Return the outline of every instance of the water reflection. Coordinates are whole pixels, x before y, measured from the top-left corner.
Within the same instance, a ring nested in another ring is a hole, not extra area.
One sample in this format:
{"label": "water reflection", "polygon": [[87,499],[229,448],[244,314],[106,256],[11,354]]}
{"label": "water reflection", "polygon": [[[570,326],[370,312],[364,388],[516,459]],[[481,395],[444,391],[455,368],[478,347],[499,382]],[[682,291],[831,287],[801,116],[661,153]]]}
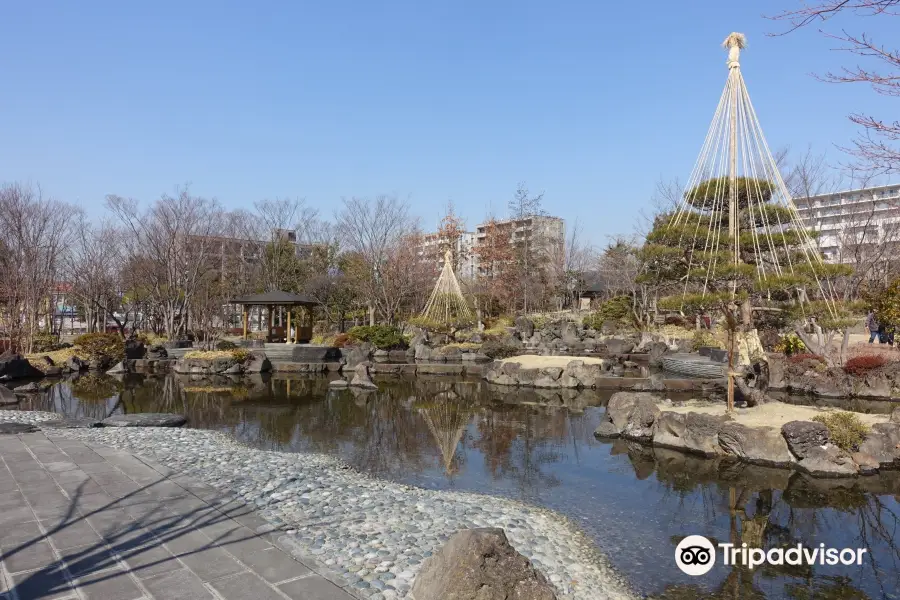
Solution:
{"label": "water reflection", "polygon": [[[469,380],[381,380],[379,392],[329,391],[326,377],[256,378],[201,380],[177,377],[153,378],[130,376],[120,380],[103,377],[84,377],[57,385],[24,401],[22,407],[100,419],[117,412],[178,412],[187,415],[192,426],[229,432],[244,442],[261,448],[325,453],[339,457],[360,470],[394,480],[430,488],[469,490],[511,497],[558,510],[579,522],[639,591],[660,599],[788,598],[802,600],[898,598],[900,559],[897,547],[900,473],[890,472],[853,481],[816,480],[789,471],[700,458],[623,441],[601,442],[592,437],[611,392],[514,390]],[[674,547],[688,534],[767,548],[794,545],[867,548],[867,559],[862,566],[764,567],[752,570],[718,565],[706,577],[690,578],[674,567]]]}

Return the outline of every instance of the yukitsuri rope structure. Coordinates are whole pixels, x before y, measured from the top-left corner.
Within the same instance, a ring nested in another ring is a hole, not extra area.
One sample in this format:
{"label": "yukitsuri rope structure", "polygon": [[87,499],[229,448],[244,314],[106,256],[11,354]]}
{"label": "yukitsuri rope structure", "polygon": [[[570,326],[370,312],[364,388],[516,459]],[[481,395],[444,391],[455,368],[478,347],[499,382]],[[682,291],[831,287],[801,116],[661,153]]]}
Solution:
{"label": "yukitsuri rope structure", "polygon": [[[690,294],[707,295],[716,278],[730,280],[730,296],[733,303],[737,302],[739,278],[753,280],[762,289],[771,289],[777,280],[784,282],[802,273],[812,278],[831,315],[837,316],[830,282],[819,277],[823,260],[801,219],[765,138],[747,89],[739,63],[741,50],[746,47],[746,37],[740,33],[731,33],[722,44],[728,52],[728,76],[711,124],[679,205],[668,226],[679,229],[679,240],[690,244],[687,273],[683,281],[682,302]],[[735,332],[729,331],[728,402],[733,407]],[[741,251],[751,246],[754,257],[752,269],[742,261]],[[793,248],[788,246],[787,236],[795,236]]]}
{"label": "yukitsuri rope structure", "polygon": [[447,249],[444,259],[444,264],[433,291],[422,313],[422,317],[434,322],[444,324],[450,324],[462,320],[471,320],[473,315],[465,299],[452,266],[452,253]]}

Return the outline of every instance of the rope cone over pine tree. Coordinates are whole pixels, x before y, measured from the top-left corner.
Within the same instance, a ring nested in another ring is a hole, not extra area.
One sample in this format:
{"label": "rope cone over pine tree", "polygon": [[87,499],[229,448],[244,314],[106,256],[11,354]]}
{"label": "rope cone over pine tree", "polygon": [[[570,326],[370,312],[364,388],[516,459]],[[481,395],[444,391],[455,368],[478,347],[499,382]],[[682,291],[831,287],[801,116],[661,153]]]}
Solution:
{"label": "rope cone over pine tree", "polygon": [[451,250],[446,250],[443,267],[430,297],[421,315],[425,319],[431,322],[446,325],[473,320],[473,315],[463,294],[452,265],[453,261]]}
{"label": "rope cone over pine tree", "polygon": [[835,299],[833,280],[849,271],[845,266],[827,264],[815,245],[815,232],[805,229],[765,137],[742,75],[739,59],[747,40],[743,34],[731,33],[722,44],[728,52],[728,77],[706,137],[677,209],[658,217],[642,251],[646,269],[641,277],[644,282],[656,284],[665,294],[659,306],[696,314],[715,311],[723,314],[728,337],[729,363],[729,408],[733,405],[734,374],[765,357],[752,323],[755,311],[778,311],[795,324],[813,316],[822,330],[845,327],[847,312]]}

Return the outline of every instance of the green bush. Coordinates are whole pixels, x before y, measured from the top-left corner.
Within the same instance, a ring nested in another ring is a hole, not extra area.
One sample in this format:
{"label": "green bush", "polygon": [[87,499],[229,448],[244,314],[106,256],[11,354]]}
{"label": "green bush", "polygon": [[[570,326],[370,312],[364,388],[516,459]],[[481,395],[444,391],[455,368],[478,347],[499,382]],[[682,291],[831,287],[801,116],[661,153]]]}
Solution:
{"label": "green bush", "polygon": [[238,348],[238,345],[231,341],[227,340],[220,340],[216,345],[216,350],[224,351],[229,350],[234,350]]}
{"label": "green bush", "polygon": [[868,426],[862,422],[857,414],[849,412],[833,412],[828,414],[814,416],[813,421],[824,424],[828,430],[832,442],[842,449],[848,452],[856,451],[870,431]]}
{"label": "green bush", "polygon": [[90,359],[102,359],[106,358],[115,361],[123,360],[125,354],[124,349],[124,341],[118,334],[112,333],[98,333],[80,334],[74,341],[75,346],[79,347]]}
{"label": "green bush", "polygon": [[794,333],[790,333],[783,336],[775,348],[775,352],[781,352],[788,356],[795,354],[801,354],[806,352],[806,348],[800,337]]}
{"label": "green bush", "polygon": [[624,325],[629,325],[633,324],[632,300],[629,296],[617,296],[602,302],[596,311],[583,319],[583,325],[588,328],[596,330],[600,330],[604,322],[609,321]]}
{"label": "green bush", "polygon": [[711,347],[720,349],[724,349],[724,345],[715,336],[711,330],[699,329],[694,332],[692,339],[692,347],[693,351],[697,351],[700,347]]}
{"label": "green bush", "polygon": [[378,349],[385,350],[406,348],[408,344],[398,328],[392,326],[382,325],[376,325],[374,326],[357,326],[350,329],[347,334],[350,339],[361,342],[367,342],[372,344]]}

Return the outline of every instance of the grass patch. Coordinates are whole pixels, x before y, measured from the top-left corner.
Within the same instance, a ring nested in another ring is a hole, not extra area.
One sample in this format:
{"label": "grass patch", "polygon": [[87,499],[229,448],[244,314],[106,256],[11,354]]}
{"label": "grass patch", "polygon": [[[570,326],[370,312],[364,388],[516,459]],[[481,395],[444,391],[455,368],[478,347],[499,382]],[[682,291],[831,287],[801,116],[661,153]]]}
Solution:
{"label": "grass patch", "polygon": [[25,356],[34,366],[38,366],[38,361],[45,356],[49,357],[57,366],[64,363],[74,356],[75,356],[87,362],[88,356],[79,348],[71,347],[48,352],[34,353]]}
{"label": "grass patch", "polygon": [[856,451],[870,431],[870,427],[863,423],[855,413],[839,411],[816,416],[811,420],[824,424],[828,430],[832,442],[842,449],[848,452]]}
{"label": "grass patch", "polygon": [[242,348],[238,348],[233,350],[217,350],[209,351],[193,350],[185,353],[184,358],[189,359],[216,360],[235,360],[238,362],[242,362],[248,358],[250,354],[249,350]]}

